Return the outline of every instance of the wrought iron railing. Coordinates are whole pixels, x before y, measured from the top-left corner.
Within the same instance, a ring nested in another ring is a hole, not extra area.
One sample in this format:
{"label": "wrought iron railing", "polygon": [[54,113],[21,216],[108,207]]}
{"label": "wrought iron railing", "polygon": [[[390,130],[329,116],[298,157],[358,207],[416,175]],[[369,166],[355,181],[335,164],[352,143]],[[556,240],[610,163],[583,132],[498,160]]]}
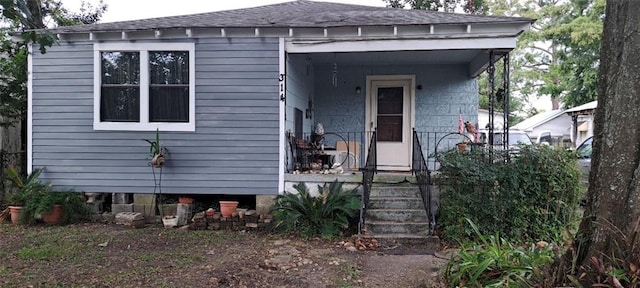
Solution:
{"label": "wrought iron railing", "polygon": [[361,205],[360,216],[359,229],[360,233],[365,234],[365,220],[366,216],[367,208],[369,204],[369,200],[371,189],[373,182],[374,176],[377,172],[377,151],[376,132],[374,131],[371,136],[370,142],[366,158],[366,162],[365,166],[363,170],[363,176],[362,180],[363,192],[361,198]]}
{"label": "wrought iron railing", "polygon": [[[364,169],[366,158],[366,148],[365,144],[371,139],[373,131],[361,132],[338,132],[328,131],[323,135],[324,152],[322,144],[318,145],[312,144],[316,138],[312,133],[305,133],[298,135],[289,132],[285,135],[288,144],[287,149],[286,169],[287,173],[302,172],[311,169],[311,163],[315,163],[319,159],[323,160],[322,164],[327,164],[330,166],[335,163],[341,164],[342,168],[346,171],[360,171]],[[418,138],[427,167],[430,171],[435,171],[439,169],[439,162],[437,158],[438,153],[455,148],[457,143],[462,142],[466,139],[470,142],[469,138],[454,132],[428,132],[416,130]],[[341,151],[336,146],[337,142],[348,143]],[[336,153],[340,155],[335,157]]]}
{"label": "wrought iron railing", "polygon": [[429,229],[430,233],[433,233],[435,226],[435,216],[431,208],[432,203],[430,171],[427,166],[426,160],[424,156],[418,133],[414,129],[413,134],[412,173],[416,176],[417,183],[419,187],[420,194],[429,222]]}
{"label": "wrought iron railing", "polygon": [[[331,168],[334,164],[338,164],[346,171],[355,171],[362,170],[365,164],[362,156],[366,152],[363,144],[370,139],[372,132],[332,132],[328,131],[321,135],[310,133],[297,134],[289,132],[286,134],[287,144],[287,161],[286,172],[291,173],[302,172],[325,168]],[[316,164],[326,165],[329,167],[318,167]]]}

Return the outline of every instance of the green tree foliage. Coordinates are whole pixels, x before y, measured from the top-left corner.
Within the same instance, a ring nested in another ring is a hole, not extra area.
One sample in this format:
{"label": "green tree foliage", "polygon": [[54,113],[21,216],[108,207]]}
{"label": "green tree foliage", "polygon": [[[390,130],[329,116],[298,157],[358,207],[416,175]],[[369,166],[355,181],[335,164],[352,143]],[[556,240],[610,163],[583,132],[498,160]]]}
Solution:
{"label": "green tree foliage", "polygon": [[604,0],[524,0],[520,1],[500,0],[495,0],[490,3],[490,10],[493,15],[519,16],[537,19],[531,30],[525,33],[519,38],[518,47],[513,54],[513,76],[514,90],[519,92],[528,103],[534,98],[544,95],[550,96],[555,105],[561,102],[567,107],[571,107],[595,100],[600,36],[602,32],[602,21],[604,13]]}
{"label": "green tree foliage", "polygon": [[562,24],[549,32],[552,39],[557,39],[565,47],[559,54],[559,61],[558,68],[564,89],[564,93],[560,101],[567,107],[574,107],[595,100],[597,96],[597,80],[600,52],[600,44],[602,36],[605,7],[605,0],[573,0]]}
{"label": "green tree foliage", "polygon": [[482,14],[487,10],[487,6],[485,0],[383,0],[387,5],[388,7],[397,8],[403,8],[438,11],[453,12],[458,8],[464,9],[465,13],[474,14]]}
{"label": "green tree foliage", "polygon": [[[0,116],[3,116],[0,126],[12,125],[17,121],[25,118],[27,106],[27,100],[26,93],[28,44],[33,43],[37,44],[41,53],[45,53],[47,48],[56,42],[55,36],[42,30],[49,27],[66,26],[80,24],[87,24],[97,22],[108,7],[102,2],[96,6],[83,2],[79,12],[70,11],[64,7],[61,0],[0,0],[0,21],[5,23],[5,28],[0,30],[0,54],[4,56],[0,58],[0,101]],[[24,41],[18,42],[11,40],[12,33],[19,33]]]}

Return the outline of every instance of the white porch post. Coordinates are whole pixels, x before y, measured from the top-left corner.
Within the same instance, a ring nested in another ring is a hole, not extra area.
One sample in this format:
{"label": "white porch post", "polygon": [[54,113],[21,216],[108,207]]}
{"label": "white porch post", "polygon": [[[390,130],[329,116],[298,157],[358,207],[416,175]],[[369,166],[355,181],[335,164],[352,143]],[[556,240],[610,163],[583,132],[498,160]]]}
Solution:
{"label": "white porch post", "polygon": [[285,148],[285,121],[286,77],[286,62],[285,39],[281,36],[279,39],[279,95],[279,152],[278,181],[278,194],[282,194],[284,191],[284,187],[285,155],[286,157]]}
{"label": "white porch post", "polygon": [[26,170],[27,174],[31,174],[33,170],[33,139],[32,135],[33,131],[33,73],[33,44],[30,43],[28,46],[28,64],[27,95],[28,99],[27,124],[27,145],[26,149],[27,165]]}

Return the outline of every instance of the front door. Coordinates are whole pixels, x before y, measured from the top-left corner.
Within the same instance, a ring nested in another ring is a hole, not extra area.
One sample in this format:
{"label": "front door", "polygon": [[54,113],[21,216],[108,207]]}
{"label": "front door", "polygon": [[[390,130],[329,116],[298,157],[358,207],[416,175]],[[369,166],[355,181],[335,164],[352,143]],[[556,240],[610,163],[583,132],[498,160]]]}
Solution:
{"label": "front door", "polygon": [[377,162],[379,170],[402,170],[406,171],[411,169],[411,150],[412,138],[411,129],[413,120],[412,115],[413,99],[411,91],[412,79],[403,79],[401,80],[372,80],[370,83],[368,118],[371,131],[375,130],[377,135]]}

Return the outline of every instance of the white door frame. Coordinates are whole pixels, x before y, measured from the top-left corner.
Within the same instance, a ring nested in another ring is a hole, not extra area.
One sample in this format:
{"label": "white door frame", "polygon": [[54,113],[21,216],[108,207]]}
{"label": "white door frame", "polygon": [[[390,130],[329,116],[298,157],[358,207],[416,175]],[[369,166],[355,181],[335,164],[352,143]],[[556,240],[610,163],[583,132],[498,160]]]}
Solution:
{"label": "white door frame", "polygon": [[[365,161],[367,156],[371,139],[367,138],[371,135],[372,131],[373,120],[371,116],[371,111],[373,103],[372,99],[374,91],[372,83],[375,81],[408,81],[409,83],[410,113],[409,118],[410,116],[410,126],[406,130],[410,133],[415,125],[415,88],[416,86],[415,75],[368,75],[366,78],[366,86],[365,121],[364,125],[365,139]],[[409,135],[408,147],[409,155],[409,160],[412,156],[413,148],[412,134]],[[411,159],[409,161],[409,165],[407,170],[411,170]]]}

